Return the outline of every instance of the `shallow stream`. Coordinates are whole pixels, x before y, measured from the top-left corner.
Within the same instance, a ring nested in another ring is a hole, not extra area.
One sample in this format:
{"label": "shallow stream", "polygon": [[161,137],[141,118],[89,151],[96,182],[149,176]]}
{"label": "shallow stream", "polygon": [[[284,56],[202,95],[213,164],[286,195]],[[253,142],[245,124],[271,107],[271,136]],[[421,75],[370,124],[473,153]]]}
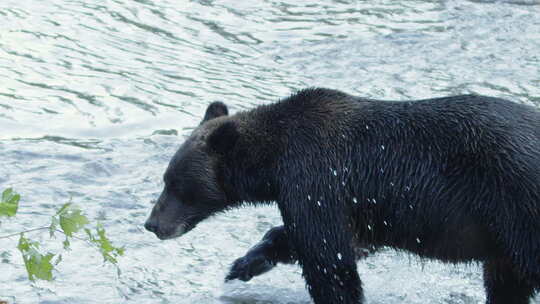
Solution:
{"label": "shallow stream", "polygon": [[[82,243],[73,242],[71,253],[66,253],[53,282],[29,283],[16,244],[18,238],[0,239],[0,248],[10,253],[0,264],[0,300],[16,303],[210,303],[247,304],[310,303],[298,266],[282,266],[248,283],[222,283],[229,264],[260,238],[267,229],[281,222],[275,207],[245,208],[211,218],[180,239],[162,242],[141,227],[162,186],[161,176],[171,156],[201,118],[209,101],[222,100],[235,112],[275,101],[303,87],[324,86],[371,98],[407,100],[473,92],[540,106],[540,1],[399,1],[387,0],[281,1],[67,0],[1,0],[0,9],[0,189],[12,187],[23,196],[18,217],[1,221],[0,236],[47,224],[52,213],[71,198],[94,220],[102,220],[113,243],[127,247],[125,256],[120,259],[120,277],[113,266],[104,265],[98,252]],[[453,266],[419,260],[408,255],[385,251],[358,264],[369,303],[387,304],[402,303],[484,303],[480,269],[477,265]],[[52,244],[47,234],[33,233],[31,237]]]}

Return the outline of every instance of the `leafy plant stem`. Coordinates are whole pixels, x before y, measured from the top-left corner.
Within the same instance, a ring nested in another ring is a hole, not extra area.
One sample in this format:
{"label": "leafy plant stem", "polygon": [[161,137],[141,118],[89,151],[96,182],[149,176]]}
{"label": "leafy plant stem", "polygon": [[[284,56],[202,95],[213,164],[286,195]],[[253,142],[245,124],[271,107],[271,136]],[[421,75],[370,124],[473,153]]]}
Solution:
{"label": "leafy plant stem", "polygon": [[[32,229],[26,230],[11,234],[2,236],[0,236],[0,239],[3,239],[18,236],[21,234],[31,232],[42,230],[50,229],[50,225],[45,227],[34,228]],[[69,237],[71,237],[79,240],[84,241],[88,244],[89,244],[93,246],[95,245],[86,239],[73,235]],[[67,234],[63,231],[59,229],[55,229],[56,232],[59,232],[65,235]]]}

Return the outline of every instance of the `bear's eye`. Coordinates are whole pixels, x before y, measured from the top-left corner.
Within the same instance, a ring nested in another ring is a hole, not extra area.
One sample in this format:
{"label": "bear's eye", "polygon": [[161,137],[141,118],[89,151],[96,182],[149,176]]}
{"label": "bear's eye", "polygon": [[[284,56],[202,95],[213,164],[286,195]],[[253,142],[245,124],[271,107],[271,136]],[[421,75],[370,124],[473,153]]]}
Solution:
{"label": "bear's eye", "polygon": [[166,187],[172,191],[177,192],[179,191],[181,187],[180,188],[180,183],[179,183],[173,179],[169,180],[165,183],[165,185]]}
{"label": "bear's eye", "polygon": [[170,193],[174,193],[176,196],[181,197],[184,191],[183,191],[185,187],[182,183],[182,182],[176,179],[167,179],[165,182],[165,187]]}

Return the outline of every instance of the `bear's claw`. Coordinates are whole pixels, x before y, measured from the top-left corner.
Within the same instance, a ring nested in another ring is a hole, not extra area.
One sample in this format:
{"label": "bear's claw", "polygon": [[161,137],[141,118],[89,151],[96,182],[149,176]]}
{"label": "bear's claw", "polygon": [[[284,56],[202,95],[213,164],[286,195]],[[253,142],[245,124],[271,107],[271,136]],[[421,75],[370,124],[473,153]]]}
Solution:
{"label": "bear's claw", "polygon": [[248,281],[254,277],[264,273],[272,269],[276,264],[271,261],[261,254],[247,254],[247,255],[238,259],[234,261],[228,274],[225,279],[226,282],[234,279],[238,279],[242,281]]}

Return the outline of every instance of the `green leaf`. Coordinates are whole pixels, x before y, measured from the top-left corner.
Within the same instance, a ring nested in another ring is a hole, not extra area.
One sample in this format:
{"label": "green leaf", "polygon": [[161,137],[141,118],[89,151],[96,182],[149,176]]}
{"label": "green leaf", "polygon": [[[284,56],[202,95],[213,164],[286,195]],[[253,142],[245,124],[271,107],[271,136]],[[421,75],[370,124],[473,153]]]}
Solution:
{"label": "green leaf", "polygon": [[106,237],[104,228],[99,222],[96,229],[97,237],[92,234],[90,230],[86,229],[85,230],[88,235],[91,242],[97,245],[104,259],[104,261],[109,262],[113,264],[117,264],[117,258],[124,254],[125,249],[121,247],[117,247],[113,246],[109,239]]}
{"label": "green leaf", "polygon": [[10,217],[14,216],[17,212],[20,199],[20,195],[16,193],[10,188],[9,188],[4,191],[3,191],[0,203],[0,216],[5,216]]}
{"label": "green leaf", "polygon": [[52,253],[48,253],[44,255],[38,251],[39,243],[25,238],[22,233],[19,240],[18,248],[22,255],[25,266],[28,276],[31,281],[35,281],[37,279],[41,279],[50,281],[53,279],[52,272],[54,267],[51,263],[52,258],[53,260],[54,254]]}
{"label": "green leaf", "polygon": [[13,194],[13,189],[11,188],[7,188],[7,190],[6,188],[2,194],[2,202],[7,201],[9,197],[11,197]]}
{"label": "green leaf", "polygon": [[67,208],[68,208],[73,204],[69,202],[67,203],[66,203],[59,209],[55,215],[55,216],[65,212]]}
{"label": "green leaf", "polygon": [[30,241],[30,240],[24,237],[24,234],[21,234],[17,248],[22,252],[26,252],[30,250],[32,248],[36,248],[36,250],[39,246],[39,243]]}
{"label": "green leaf", "polygon": [[67,236],[66,238],[63,242],[63,247],[65,250],[69,250],[70,248],[70,242]]}
{"label": "green leaf", "polygon": [[84,230],[88,236],[90,240],[90,241],[94,241],[94,238],[90,229],[86,228],[84,228]]}
{"label": "green leaf", "polygon": [[82,228],[89,223],[87,216],[83,215],[81,209],[70,203],[66,203],[58,212],[60,226],[63,231],[66,235],[70,237],[77,232]]}

